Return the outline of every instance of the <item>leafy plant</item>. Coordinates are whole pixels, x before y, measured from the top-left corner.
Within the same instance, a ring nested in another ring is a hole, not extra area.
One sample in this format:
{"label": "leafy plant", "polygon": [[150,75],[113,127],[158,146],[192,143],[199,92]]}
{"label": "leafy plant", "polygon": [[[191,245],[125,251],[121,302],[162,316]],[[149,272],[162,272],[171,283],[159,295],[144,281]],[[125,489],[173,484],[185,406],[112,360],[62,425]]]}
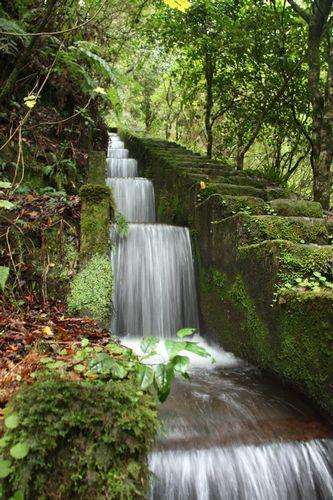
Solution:
{"label": "leafy plant", "polygon": [[43,174],[53,183],[54,183],[58,191],[60,191],[67,187],[71,184],[74,185],[74,180],[77,173],[77,166],[74,160],[64,158],[60,159],[53,153],[51,153],[52,158],[53,156],[54,163],[47,165],[43,168]]}
{"label": "leafy plant", "polygon": [[128,223],[126,219],[121,212],[117,210],[115,213],[114,220],[115,227],[116,231],[119,236],[126,236],[128,233],[129,227]]}
{"label": "leafy plant", "polygon": [[[185,380],[189,378],[188,370],[190,362],[189,357],[181,353],[185,352],[192,353],[202,357],[212,357],[209,353],[196,342],[185,340],[189,336],[193,335],[196,329],[188,328],[177,331],[177,340],[168,339],[162,341],[155,337],[147,337],[143,339],[140,346],[142,353],[139,357],[140,364],[137,370],[137,379],[142,390],[146,390],[151,387],[155,389],[160,402],[164,402],[168,396],[170,392],[173,380],[177,374],[181,375]],[[159,354],[157,348],[161,343],[167,355],[166,359]],[[159,362],[155,362],[157,357]]]}

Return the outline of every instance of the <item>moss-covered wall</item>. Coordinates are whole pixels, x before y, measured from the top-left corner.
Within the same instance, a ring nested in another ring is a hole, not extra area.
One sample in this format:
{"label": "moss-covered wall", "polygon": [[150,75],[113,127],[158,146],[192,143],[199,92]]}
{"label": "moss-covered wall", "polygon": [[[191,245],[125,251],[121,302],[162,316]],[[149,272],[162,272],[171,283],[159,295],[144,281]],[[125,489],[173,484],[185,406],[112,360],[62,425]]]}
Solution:
{"label": "moss-covered wall", "polygon": [[112,190],[105,185],[105,165],[106,161],[105,154],[98,151],[90,154],[88,178],[90,179],[90,183],[84,185],[80,191],[81,204],[79,273],[73,279],[68,300],[68,307],[71,313],[90,316],[99,322],[102,326],[107,328],[110,323],[112,308],[112,285],[113,279],[110,258],[110,226],[114,217],[115,207]]}
{"label": "moss-covered wall", "polygon": [[132,136],[124,132],[122,136],[133,158],[138,159],[140,174],[153,180],[155,188],[159,221],[189,226],[195,243],[194,248],[199,286],[201,329],[220,341],[224,347],[245,358],[296,387],[314,401],[324,411],[333,416],[333,397],[331,389],[333,369],[333,308],[332,273],[333,249],[330,223],[322,217],[322,209],[319,204],[288,197],[286,190],[246,171],[241,173],[232,170],[228,162],[218,162],[204,158],[173,143]]}

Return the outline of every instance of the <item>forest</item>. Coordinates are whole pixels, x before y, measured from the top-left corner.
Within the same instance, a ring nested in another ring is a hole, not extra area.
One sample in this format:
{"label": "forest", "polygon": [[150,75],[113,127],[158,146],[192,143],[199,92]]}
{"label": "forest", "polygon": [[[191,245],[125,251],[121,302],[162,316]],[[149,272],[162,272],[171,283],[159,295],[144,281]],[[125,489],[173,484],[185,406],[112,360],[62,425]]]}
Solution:
{"label": "forest", "polygon": [[[292,413],[278,408],[279,424],[272,424],[268,410],[262,430],[241,426],[238,438],[244,447],[252,445],[262,431],[261,443],[314,443],[323,439],[322,468],[331,467],[332,418],[333,242],[332,183],[333,145],[333,0],[0,0],[0,498],[12,500],[86,498],[130,499],[145,498],[150,487],[152,499],[247,500],[331,498],[332,473],[320,484],[321,470],[309,467],[312,476],[282,492],[268,473],[265,484],[254,483],[260,460],[255,451],[251,480],[244,473],[241,456],[234,467],[246,486],[235,491],[233,479],[222,479],[207,469],[201,484],[178,474],[185,462],[158,462],[160,453],[172,452],[173,440],[161,439],[159,430],[178,410],[173,390],[196,408],[192,393],[180,383],[206,385],[200,377],[191,382],[192,357],[223,371],[236,360],[226,357],[230,351],[291,388],[286,398],[291,407],[304,408],[292,391],[309,399],[311,409]],[[294,466],[280,462],[288,452],[273,451],[268,470],[291,468],[294,479],[303,451],[295,451]],[[136,330],[129,332],[140,339],[140,352],[123,342],[119,324]],[[225,428],[205,448],[231,445]],[[169,478],[162,479],[164,469],[185,489],[168,492]],[[263,390],[254,375],[256,391],[283,393],[271,383]],[[217,407],[226,421],[235,417],[218,402]],[[161,488],[149,486],[150,474],[160,477]],[[315,486],[309,497],[305,494],[305,480]],[[196,455],[189,463],[209,463]],[[151,225],[143,235],[136,226]],[[164,361],[154,361],[161,347]],[[290,432],[289,421],[298,428],[298,434]]]}

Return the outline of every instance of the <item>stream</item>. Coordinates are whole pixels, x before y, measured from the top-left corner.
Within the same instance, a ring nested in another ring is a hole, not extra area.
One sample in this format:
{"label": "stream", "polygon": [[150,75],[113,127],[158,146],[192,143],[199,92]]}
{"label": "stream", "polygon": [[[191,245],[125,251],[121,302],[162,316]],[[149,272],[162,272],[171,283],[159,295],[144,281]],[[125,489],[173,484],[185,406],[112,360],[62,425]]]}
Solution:
{"label": "stream", "polygon": [[[301,397],[274,381],[262,375],[258,370],[201,337],[197,336],[196,340],[210,351],[216,361],[213,365],[209,359],[191,355],[190,380],[176,379],[170,396],[160,408],[161,426],[155,448],[149,458],[152,481],[149,498],[156,500],[333,500],[333,431]],[[129,153],[117,134],[110,134],[108,150],[107,182],[113,189],[117,206],[129,223],[128,236],[121,237],[111,234],[115,242],[111,257],[113,265],[115,288],[113,300],[116,312],[111,331],[123,338],[123,343],[139,353],[141,336],[154,335],[162,339],[175,337],[176,330],[183,327],[198,327],[198,310],[189,229],[156,224],[153,187],[150,181],[139,178],[136,161],[128,157]]]}

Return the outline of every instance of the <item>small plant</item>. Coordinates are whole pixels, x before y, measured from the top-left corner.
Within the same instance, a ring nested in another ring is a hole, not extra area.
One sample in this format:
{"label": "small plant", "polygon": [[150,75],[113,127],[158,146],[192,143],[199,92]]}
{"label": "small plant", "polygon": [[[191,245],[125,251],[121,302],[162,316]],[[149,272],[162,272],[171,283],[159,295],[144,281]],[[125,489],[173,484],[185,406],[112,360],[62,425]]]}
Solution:
{"label": "small plant", "polygon": [[58,159],[54,153],[51,153],[53,163],[46,165],[43,169],[43,174],[48,178],[50,182],[54,184],[59,192],[67,187],[74,186],[74,180],[77,174],[77,166],[74,160],[64,158]]}
{"label": "small plant", "polygon": [[116,211],[115,214],[114,218],[115,228],[118,235],[122,237],[127,236],[129,228],[129,227],[128,223],[126,219],[120,211]]}
{"label": "small plant", "polygon": [[[140,346],[143,354],[139,358],[140,363],[137,375],[140,386],[142,390],[146,390],[152,386],[156,391],[160,402],[164,402],[169,395],[173,380],[178,373],[185,379],[189,379],[188,369],[190,362],[189,357],[185,355],[181,355],[181,352],[194,353],[202,357],[212,357],[207,351],[196,342],[185,340],[185,338],[194,334],[195,329],[188,328],[177,331],[177,340],[168,339],[162,341],[155,337],[148,337],[143,339]],[[164,344],[164,351],[168,354],[166,359],[161,356],[156,349],[160,343]],[[155,362],[153,358],[160,358],[160,362]]]}
{"label": "small plant", "polygon": [[283,276],[284,283],[278,286],[277,290],[274,294],[273,300],[273,304],[277,302],[281,303],[285,300],[281,296],[285,290],[286,291],[291,290],[301,292],[312,291],[317,292],[323,289],[333,289],[333,282],[328,278],[323,275],[318,271],[314,271],[309,277],[295,276]]}

